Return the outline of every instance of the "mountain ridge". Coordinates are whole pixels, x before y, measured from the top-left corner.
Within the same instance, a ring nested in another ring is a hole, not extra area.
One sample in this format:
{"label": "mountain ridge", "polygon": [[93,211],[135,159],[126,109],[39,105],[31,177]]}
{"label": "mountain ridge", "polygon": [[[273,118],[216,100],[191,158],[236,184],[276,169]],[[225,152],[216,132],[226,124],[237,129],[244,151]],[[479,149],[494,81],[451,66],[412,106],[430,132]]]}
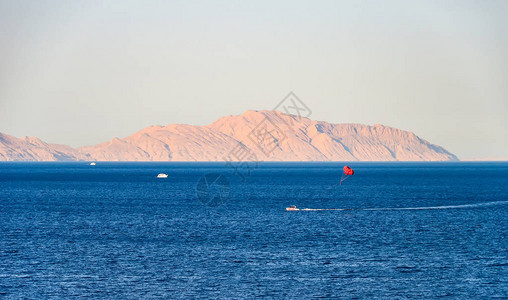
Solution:
{"label": "mountain ridge", "polygon": [[78,160],[93,161],[235,161],[251,160],[262,161],[457,161],[457,157],[440,146],[432,144],[411,132],[379,124],[369,125],[351,123],[335,124],[282,113],[277,111],[249,110],[242,114],[222,117],[207,125],[170,124],[165,126],[159,125],[148,126],[124,138],[116,137],[109,141],[94,145],[75,148],[64,145],[47,143],[35,137],[16,138],[9,135],[0,133],[0,160],[7,161],[74,161]]}

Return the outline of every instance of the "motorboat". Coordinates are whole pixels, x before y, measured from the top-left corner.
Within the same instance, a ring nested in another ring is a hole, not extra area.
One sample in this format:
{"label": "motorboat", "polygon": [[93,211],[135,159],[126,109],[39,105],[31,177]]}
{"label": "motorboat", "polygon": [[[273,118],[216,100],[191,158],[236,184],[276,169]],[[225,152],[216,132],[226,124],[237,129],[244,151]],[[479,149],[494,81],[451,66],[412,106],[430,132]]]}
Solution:
{"label": "motorboat", "polygon": [[94,162],[92,162],[91,161],[90,166],[95,166],[97,164]]}
{"label": "motorboat", "polygon": [[164,173],[161,173],[157,175],[157,178],[168,178],[168,175]]}
{"label": "motorboat", "polygon": [[286,211],[298,211],[301,209],[298,209],[295,205],[291,205],[291,206],[286,208]]}

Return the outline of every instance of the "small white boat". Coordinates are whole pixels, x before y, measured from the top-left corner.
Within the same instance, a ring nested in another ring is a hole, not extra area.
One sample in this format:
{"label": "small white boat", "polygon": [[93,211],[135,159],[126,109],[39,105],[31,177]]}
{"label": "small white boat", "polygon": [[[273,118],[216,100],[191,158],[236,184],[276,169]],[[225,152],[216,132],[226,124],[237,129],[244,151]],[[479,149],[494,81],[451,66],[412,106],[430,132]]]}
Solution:
{"label": "small white boat", "polygon": [[94,162],[92,162],[91,161],[90,166],[95,166],[97,164]]}
{"label": "small white boat", "polygon": [[157,178],[168,178],[168,175],[163,173],[161,173],[157,175]]}
{"label": "small white boat", "polygon": [[291,206],[286,208],[286,211],[298,211],[301,209],[298,209],[295,205],[291,205]]}

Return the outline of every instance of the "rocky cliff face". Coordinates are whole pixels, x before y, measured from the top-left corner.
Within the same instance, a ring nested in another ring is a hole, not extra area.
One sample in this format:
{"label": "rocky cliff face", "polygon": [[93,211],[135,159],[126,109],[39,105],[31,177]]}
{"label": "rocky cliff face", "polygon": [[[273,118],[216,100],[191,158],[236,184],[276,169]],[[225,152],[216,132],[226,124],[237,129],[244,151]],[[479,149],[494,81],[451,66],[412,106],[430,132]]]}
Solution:
{"label": "rocky cliff face", "polygon": [[62,161],[85,160],[89,157],[85,154],[81,153],[77,150],[65,145],[53,144],[49,144],[35,137],[24,137],[19,139],[9,135],[0,133],[0,161]]}
{"label": "rocky cliff face", "polygon": [[123,139],[115,138],[108,142],[76,149],[62,145],[48,144],[36,138],[23,138],[19,139],[0,133],[0,160],[30,160],[34,161],[71,160],[122,161],[213,161],[236,160],[281,161],[443,161],[458,160],[456,156],[450,153],[440,146],[434,145],[418,137],[413,133],[381,125],[370,126],[359,124],[332,124],[272,111],[247,111],[241,115],[224,117],[206,126],[198,126],[174,124],[166,126],[151,126]]}

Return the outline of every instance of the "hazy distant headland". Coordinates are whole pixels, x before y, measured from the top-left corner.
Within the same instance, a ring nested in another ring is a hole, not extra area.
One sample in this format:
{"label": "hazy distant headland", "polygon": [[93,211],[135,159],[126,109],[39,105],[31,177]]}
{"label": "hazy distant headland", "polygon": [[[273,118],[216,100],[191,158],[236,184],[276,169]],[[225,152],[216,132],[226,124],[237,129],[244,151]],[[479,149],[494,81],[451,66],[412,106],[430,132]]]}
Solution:
{"label": "hazy distant headland", "polygon": [[7,161],[230,161],[412,161],[458,161],[457,157],[440,146],[432,144],[410,132],[378,124],[373,126],[358,124],[334,124],[286,114],[276,111],[254,111],[250,110],[240,115],[223,117],[206,126],[199,126],[180,124],[172,124],[165,126],[150,126],[124,138],[117,138],[96,145],[74,148],[65,145],[49,144],[35,137],[17,138],[0,132],[0,161]]}

